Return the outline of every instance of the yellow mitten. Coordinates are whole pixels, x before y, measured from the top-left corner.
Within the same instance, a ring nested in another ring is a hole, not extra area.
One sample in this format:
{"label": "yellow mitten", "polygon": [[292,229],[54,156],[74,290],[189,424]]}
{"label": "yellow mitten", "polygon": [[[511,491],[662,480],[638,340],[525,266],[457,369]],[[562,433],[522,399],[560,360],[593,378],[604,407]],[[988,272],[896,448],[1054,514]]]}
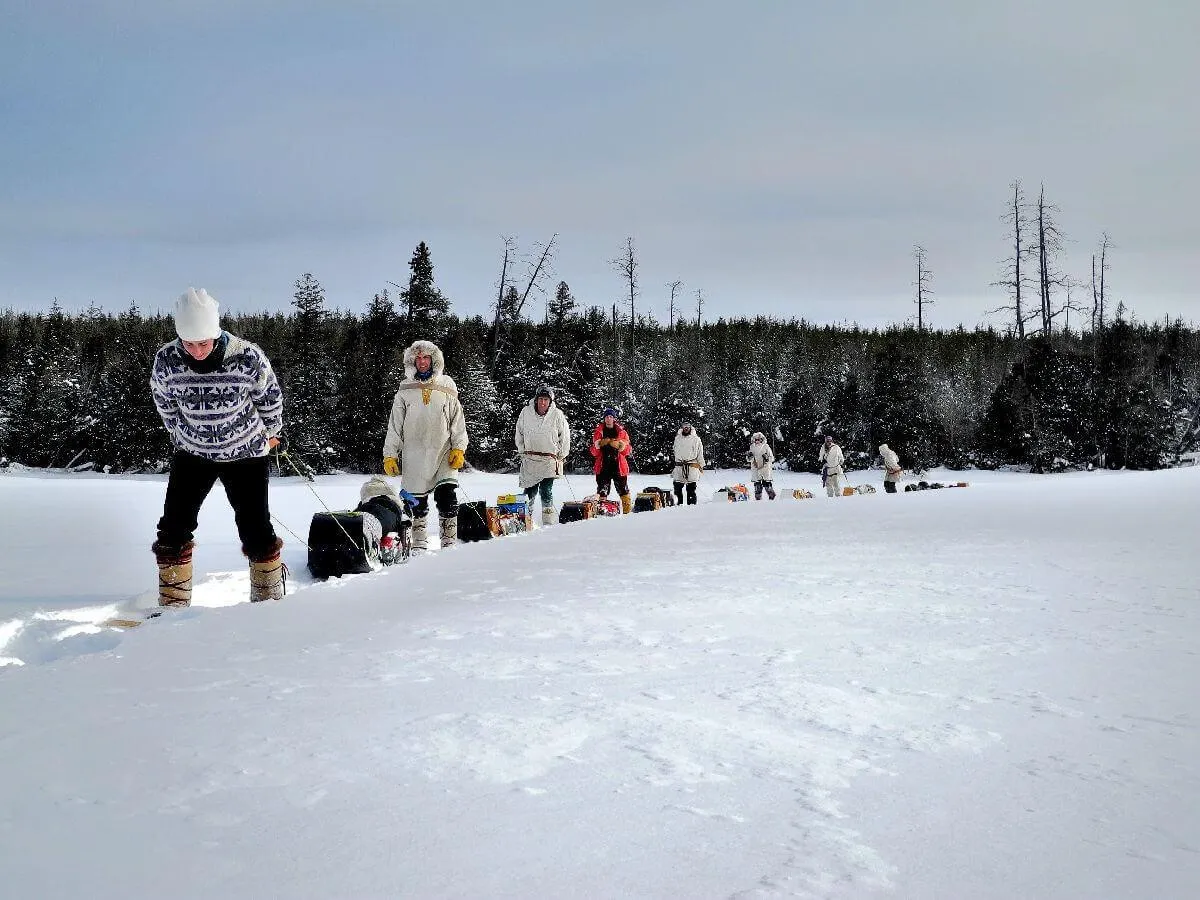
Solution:
{"label": "yellow mitten", "polygon": [[465,462],[465,456],[463,451],[456,448],[450,450],[448,456],[448,463],[451,468],[457,470],[461,469]]}
{"label": "yellow mitten", "polygon": [[385,457],[383,461],[383,470],[386,475],[390,477],[400,477],[401,471],[399,460],[395,457]]}

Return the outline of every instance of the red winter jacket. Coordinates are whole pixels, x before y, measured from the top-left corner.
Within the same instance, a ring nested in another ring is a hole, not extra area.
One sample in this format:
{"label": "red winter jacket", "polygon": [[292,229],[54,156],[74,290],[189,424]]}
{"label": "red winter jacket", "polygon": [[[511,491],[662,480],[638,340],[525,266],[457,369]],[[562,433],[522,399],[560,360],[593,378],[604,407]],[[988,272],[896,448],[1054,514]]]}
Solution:
{"label": "red winter jacket", "polygon": [[[618,434],[613,443],[619,442],[617,455],[618,471],[619,476],[628,476],[630,470],[628,459],[632,452],[629,436],[623,426],[618,423],[616,427]],[[600,474],[604,463],[604,455],[602,451],[600,442],[604,437],[604,426],[602,421],[594,431],[590,451],[595,459],[594,468],[594,474]]]}

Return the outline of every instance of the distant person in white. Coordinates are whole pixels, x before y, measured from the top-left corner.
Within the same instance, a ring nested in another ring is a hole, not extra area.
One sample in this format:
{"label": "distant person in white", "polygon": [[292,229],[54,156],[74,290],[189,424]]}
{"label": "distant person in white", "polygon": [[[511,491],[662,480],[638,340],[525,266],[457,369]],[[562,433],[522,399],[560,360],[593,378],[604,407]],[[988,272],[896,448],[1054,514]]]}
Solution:
{"label": "distant person in white", "polygon": [[750,447],[746,455],[747,461],[751,469],[751,477],[753,482],[755,500],[761,500],[764,489],[770,500],[776,500],[776,495],[773,485],[773,468],[774,456],[764,434],[759,431],[752,435]]}
{"label": "distant person in white", "polygon": [[832,435],[825,435],[824,444],[819,454],[819,462],[823,464],[823,481],[828,498],[841,496],[841,485],[840,480],[843,473],[844,457],[840,446],[834,442]]}
{"label": "distant person in white", "polygon": [[565,460],[570,450],[570,432],[567,418],[555,402],[554,391],[547,385],[540,385],[529,403],[523,407],[518,417],[514,434],[515,445],[520,458],[519,486],[526,493],[528,516],[532,520],[534,502],[540,494],[542,511],[542,525],[547,526],[555,522],[553,491],[555,479],[563,475]]}
{"label": "distant person in white", "polygon": [[885,470],[884,483],[885,493],[896,493],[898,483],[903,471],[897,454],[886,444],[881,444],[878,449]]}
{"label": "distant person in white", "polygon": [[685,502],[684,493],[686,489],[686,505],[695,505],[697,501],[697,482],[705,466],[703,442],[694,428],[690,423],[684,423],[677,432],[673,445],[674,467],[672,471],[673,489],[677,505],[683,505]]}

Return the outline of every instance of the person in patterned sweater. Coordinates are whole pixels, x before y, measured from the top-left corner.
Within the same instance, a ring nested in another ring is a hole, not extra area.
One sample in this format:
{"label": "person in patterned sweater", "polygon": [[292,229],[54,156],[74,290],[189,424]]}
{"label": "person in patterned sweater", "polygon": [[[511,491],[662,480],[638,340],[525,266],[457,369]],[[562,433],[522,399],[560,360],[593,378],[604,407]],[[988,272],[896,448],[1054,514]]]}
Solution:
{"label": "person in patterned sweater", "polygon": [[178,339],[161,347],[155,356],[150,381],[154,403],[174,446],[163,511],[153,548],[159,568],[159,606],[188,606],[191,600],[193,540],[200,508],[215,483],[220,480],[233,511],[243,551],[250,563],[251,601],[282,598],[285,590],[282,545],[272,525],[268,501],[268,453],[278,445],[282,426],[283,397],[268,357],[257,345],[221,330],[217,302],[204,290],[191,288],[176,301],[174,317]]}

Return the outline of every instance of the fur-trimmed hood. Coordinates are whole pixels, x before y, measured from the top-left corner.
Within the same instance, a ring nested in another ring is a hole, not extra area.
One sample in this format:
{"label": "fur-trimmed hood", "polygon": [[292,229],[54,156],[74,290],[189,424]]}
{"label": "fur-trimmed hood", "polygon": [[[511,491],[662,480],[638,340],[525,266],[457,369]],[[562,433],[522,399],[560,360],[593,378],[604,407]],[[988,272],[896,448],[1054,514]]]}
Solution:
{"label": "fur-trimmed hood", "polygon": [[547,414],[549,413],[549,409],[556,405],[556,398],[554,390],[549,385],[540,385],[533,396],[528,402],[528,406],[536,411],[536,402],[539,397],[544,396],[550,401]]}
{"label": "fur-trimmed hood", "polygon": [[360,502],[365,502],[373,498],[384,496],[399,502],[399,496],[390,484],[381,475],[375,475],[362,485],[360,489]]}
{"label": "fur-trimmed hood", "polygon": [[403,361],[406,379],[413,379],[416,375],[415,359],[420,352],[432,356],[432,364],[431,371],[434,376],[441,376],[444,371],[444,357],[442,351],[433,342],[424,340],[417,340],[404,351]]}

